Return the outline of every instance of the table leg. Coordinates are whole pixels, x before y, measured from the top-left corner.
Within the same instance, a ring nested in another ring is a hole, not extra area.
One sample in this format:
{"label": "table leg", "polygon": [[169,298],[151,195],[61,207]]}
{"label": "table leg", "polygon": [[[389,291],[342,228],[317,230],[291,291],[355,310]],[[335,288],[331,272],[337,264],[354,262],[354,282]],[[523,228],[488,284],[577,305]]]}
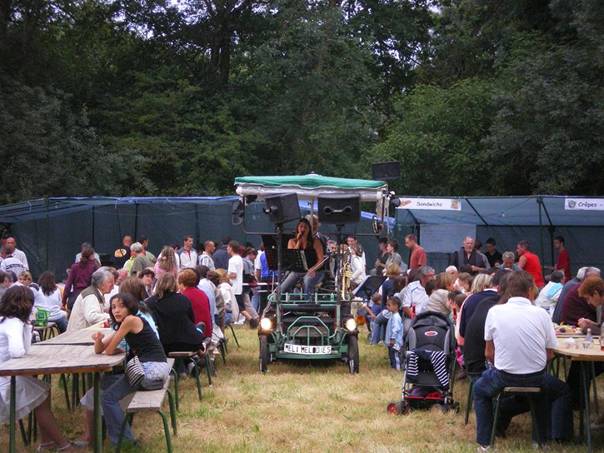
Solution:
{"label": "table leg", "polygon": [[100,409],[100,372],[95,372],[93,377],[94,399],[94,449],[95,453],[99,453],[103,451],[102,426],[102,421]]}
{"label": "table leg", "polygon": [[588,453],[592,453],[591,425],[590,420],[590,389],[589,380],[590,374],[587,368],[591,364],[588,362],[581,361],[581,377],[583,394],[584,412],[584,422],[585,436],[587,444],[587,449]]}
{"label": "table leg", "polygon": [[11,376],[10,387],[10,397],[9,432],[10,430],[9,439],[9,453],[16,453],[16,376]]}

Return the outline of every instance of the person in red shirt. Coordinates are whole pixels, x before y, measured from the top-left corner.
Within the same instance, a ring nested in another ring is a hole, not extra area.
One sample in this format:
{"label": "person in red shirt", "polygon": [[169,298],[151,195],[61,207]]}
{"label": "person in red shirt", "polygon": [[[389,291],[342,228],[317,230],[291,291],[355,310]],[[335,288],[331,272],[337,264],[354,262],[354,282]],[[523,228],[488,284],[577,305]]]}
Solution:
{"label": "person in red shirt", "polygon": [[423,266],[427,265],[427,256],[424,250],[417,242],[417,237],[413,234],[409,234],[405,236],[405,246],[410,250],[410,254],[409,269],[414,270],[418,269]]}
{"label": "person in red shirt", "polygon": [[555,270],[561,270],[564,274],[564,282],[568,281],[572,278],[571,274],[570,265],[570,259],[569,254],[565,246],[565,239],[561,236],[556,236],[553,241],[554,248],[558,251],[558,255],[554,271]]}
{"label": "person in red shirt", "polygon": [[540,290],[545,285],[542,268],[539,257],[535,254],[529,251],[529,244],[527,240],[522,240],[517,244],[516,251],[519,258],[518,263],[518,267],[532,275],[535,283]]}
{"label": "person in red shirt", "polygon": [[178,288],[180,293],[190,300],[192,307],[194,318],[194,323],[197,324],[201,322],[205,323],[205,328],[203,332],[203,337],[212,337],[213,325],[211,317],[210,307],[208,298],[204,292],[197,288],[200,279],[197,273],[192,268],[186,268],[179,272],[178,277]]}

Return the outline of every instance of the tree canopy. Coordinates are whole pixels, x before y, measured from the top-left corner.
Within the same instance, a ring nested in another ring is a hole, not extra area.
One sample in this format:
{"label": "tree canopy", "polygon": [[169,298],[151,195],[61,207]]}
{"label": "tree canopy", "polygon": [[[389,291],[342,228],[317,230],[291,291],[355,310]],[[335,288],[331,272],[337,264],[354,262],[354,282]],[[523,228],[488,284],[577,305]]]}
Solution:
{"label": "tree canopy", "polygon": [[604,3],[596,0],[249,0],[7,0],[0,3],[0,151],[4,188],[0,203],[36,197],[64,195],[199,195],[231,193],[233,180],[237,175],[321,173],[334,176],[370,178],[370,163],[393,159],[401,161],[402,177],[393,183],[397,191],[408,194],[491,195],[544,193],[559,194],[602,194],[604,183],[597,177],[604,167]]}

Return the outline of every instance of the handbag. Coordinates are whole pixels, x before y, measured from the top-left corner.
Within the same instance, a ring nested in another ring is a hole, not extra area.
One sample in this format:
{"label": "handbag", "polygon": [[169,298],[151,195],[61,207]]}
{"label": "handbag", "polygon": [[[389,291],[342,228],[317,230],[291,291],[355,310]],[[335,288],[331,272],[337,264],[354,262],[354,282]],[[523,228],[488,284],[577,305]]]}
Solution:
{"label": "handbag", "polygon": [[127,362],[125,372],[126,376],[131,387],[135,389],[139,388],[145,376],[144,370],[138,356],[135,355]]}

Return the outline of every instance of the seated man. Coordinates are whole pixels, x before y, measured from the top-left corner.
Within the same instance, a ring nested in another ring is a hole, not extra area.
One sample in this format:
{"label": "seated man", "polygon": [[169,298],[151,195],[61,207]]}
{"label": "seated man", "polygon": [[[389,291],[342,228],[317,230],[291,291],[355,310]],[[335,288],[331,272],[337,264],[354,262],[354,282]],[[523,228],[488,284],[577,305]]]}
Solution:
{"label": "seated man", "polygon": [[[493,419],[493,398],[506,387],[541,387],[544,391],[535,397],[538,401],[537,416],[538,422],[539,440],[549,439],[564,440],[570,439],[572,435],[572,413],[569,409],[569,393],[567,385],[545,372],[547,361],[553,357],[553,348],[557,345],[554,329],[548,314],[540,308],[533,305],[530,299],[535,297],[533,276],[524,271],[519,271],[509,275],[506,294],[510,297],[505,304],[496,305],[489,310],[485,324],[485,358],[495,366],[486,370],[474,385],[474,401],[477,424],[477,441],[480,449],[485,451],[489,448]],[[516,414],[526,410],[521,404],[516,407],[506,407],[501,414],[503,425]]]}

